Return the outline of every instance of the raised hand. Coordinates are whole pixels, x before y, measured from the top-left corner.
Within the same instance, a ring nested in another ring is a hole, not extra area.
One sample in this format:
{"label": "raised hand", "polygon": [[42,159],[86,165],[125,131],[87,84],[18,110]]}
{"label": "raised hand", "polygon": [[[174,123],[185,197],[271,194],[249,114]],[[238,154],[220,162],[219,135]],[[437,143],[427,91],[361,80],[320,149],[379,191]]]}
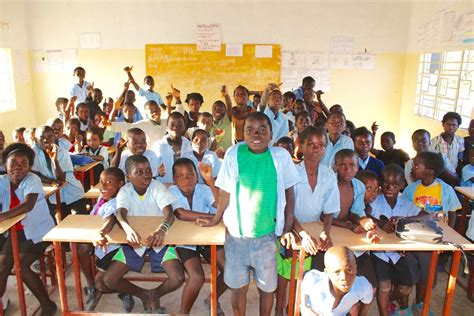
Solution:
{"label": "raised hand", "polygon": [[228,95],[228,93],[226,85],[222,85],[221,87],[221,91],[220,89],[222,96],[223,97],[224,97]]}
{"label": "raised hand", "polygon": [[164,177],[166,173],[166,169],[164,163],[161,163],[158,169],[158,174],[160,177]]}
{"label": "raised hand", "polygon": [[117,144],[117,149],[119,150],[123,150],[125,147],[127,143],[127,141],[125,139],[121,138],[120,138]]}
{"label": "raised hand", "polygon": [[125,68],[124,66],[124,71],[128,73],[130,73],[132,71],[133,67],[134,66],[126,66]]}
{"label": "raised hand", "polygon": [[201,175],[204,181],[207,183],[213,179],[212,171],[212,166],[201,161],[198,163],[198,167]]}
{"label": "raised hand", "polygon": [[172,91],[169,93],[176,99],[180,99],[180,90],[176,89],[178,88],[173,87],[172,83],[171,86]]}

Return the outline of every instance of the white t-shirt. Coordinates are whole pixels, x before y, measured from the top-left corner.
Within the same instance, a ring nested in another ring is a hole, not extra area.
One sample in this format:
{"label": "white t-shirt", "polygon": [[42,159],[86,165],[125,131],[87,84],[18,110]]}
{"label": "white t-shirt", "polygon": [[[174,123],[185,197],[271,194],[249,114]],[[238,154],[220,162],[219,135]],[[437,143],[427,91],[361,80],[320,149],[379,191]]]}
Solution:
{"label": "white t-shirt", "polygon": [[[174,162],[174,152],[172,147],[167,140],[169,136],[165,136],[159,141],[153,144],[152,149],[160,161],[164,163],[165,169],[165,174],[163,177],[159,177],[158,180],[163,183],[173,183],[173,178],[172,169]],[[182,141],[179,158],[183,157],[187,153],[192,153],[192,149],[191,142],[187,139],[181,136]]]}
{"label": "white t-shirt", "polygon": [[[146,150],[143,155],[147,158],[150,164],[151,170],[152,168],[153,177],[157,177],[158,175],[158,171],[160,164],[161,166],[161,161],[152,150]],[[124,150],[121,155],[121,157],[119,167],[122,171],[126,174],[125,164],[128,157],[132,155],[130,151],[128,150]]]}
{"label": "white t-shirt", "polygon": [[135,128],[135,127],[139,128],[145,132],[147,139],[147,143],[149,144],[153,144],[156,142],[161,140],[166,134],[167,130],[166,121],[165,119],[161,119],[159,124],[152,122],[153,121],[149,119],[145,119],[140,121],[136,122],[131,125],[131,128]]}
{"label": "white t-shirt", "polygon": [[[90,215],[101,216],[104,220],[108,217],[116,214],[116,197],[106,202],[99,207],[97,207],[98,203],[103,199],[102,195],[98,198],[96,206],[95,206],[90,213]],[[120,244],[108,244],[107,247],[106,252],[103,251],[101,247],[95,247],[95,255],[100,259],[109,253],[120,247]]]}
{"label": "white t-shirt", "polygon": [[[218,158],[215,152],[208,150],[207,149],[203,156],[202,161],[204,164],[209,165],[212,167],[212,177],[217,178],[220,168],[222,164],[221,160]],[[183,157],[188,158],[193,161],[195,165],[197,170],[198,178],[199,183],[205,183],[199,171],[198,162],[197,158],[194,154],[194,152],[186,152],[183,156]]]}
{"label": "white t-shirt", "polygon": [[103,165],[104,169],[107,169],[109,166],[109,155],[107,147],[103,146],[99,146],[95,151],[91,148],[87,146],[82,149],[81,153],[86,153],[90,155],[97,156],[101,156],[103,157],[103,161],[102,159],[101,163]]}
{"label": "white t-shirt", "polygon": [[79,83],[73,83],[70,89],[70,97],[76,96],[77,98],[75,102],[76,105],[82,102],[85,102],[88,92],[87,89],[90,85],[90,83],[84,80],[82,87],[77,84]]}
{"label": "white t-shirt", "polygon": [[364,304],[370,304],[373,298],[373,288],[366,278],[362,276],[356,276],[353,284],[350,290],[343,297],[334,310],[333,307],[335,299],[330,290],[330,282],[329,278],[325,272],[321,272],[317,270],[311,270],[306,273],[302,282],[301,301],[302,311],[304,307],[311,308],[316,315],[327,316],[346,316],[349,312],[353,305],[360,301]]}

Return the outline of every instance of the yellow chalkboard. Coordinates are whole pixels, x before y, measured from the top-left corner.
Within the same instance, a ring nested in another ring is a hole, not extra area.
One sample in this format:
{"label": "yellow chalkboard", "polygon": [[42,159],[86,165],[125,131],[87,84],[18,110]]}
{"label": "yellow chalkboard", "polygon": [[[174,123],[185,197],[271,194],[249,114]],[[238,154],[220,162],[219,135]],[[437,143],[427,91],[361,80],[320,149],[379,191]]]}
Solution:
{"label": "yellow chalkboard", "polygon": [[244,85],[250,90],[263,90],[269,82],[280,83],[281,55],[280,45],[272,45],[272,58],[255,58],[255,47],[259,45],[249,44],[243,45],[243,57],[227,57],[224,43],[220,52],[197,51],[195,44],[146,44],[146,74],[153,76],[155,80],[155,89],[164,97],[171,89],[171,84],[180,90],[183,100],[188,92],[200,92],[204,98],[203,110],[210,110],[213,102],[222,98],[220,91],[222,85],[226,85],[231,95],[236,85]]}

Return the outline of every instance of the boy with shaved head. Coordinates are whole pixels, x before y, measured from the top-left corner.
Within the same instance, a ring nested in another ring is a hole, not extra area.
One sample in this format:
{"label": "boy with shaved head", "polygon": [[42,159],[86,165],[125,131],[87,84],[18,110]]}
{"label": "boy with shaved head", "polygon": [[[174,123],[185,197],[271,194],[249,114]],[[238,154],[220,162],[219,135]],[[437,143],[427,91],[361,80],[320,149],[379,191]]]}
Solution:
{"label": "boy with shaved head", "polygon": [[346,247],[338,246],[330,248],[325,254],[324,259],[325,267],[325,271],[311,270],[306,273],[302,283],[301,302],[301,315],[347,315],[352,307],[360,301],[362,305],[358,315],[368,315],[368,307],[373,297],[373,292],[372,287],[365,277],[356,276],[357,270],[356,258],[353,252]]}

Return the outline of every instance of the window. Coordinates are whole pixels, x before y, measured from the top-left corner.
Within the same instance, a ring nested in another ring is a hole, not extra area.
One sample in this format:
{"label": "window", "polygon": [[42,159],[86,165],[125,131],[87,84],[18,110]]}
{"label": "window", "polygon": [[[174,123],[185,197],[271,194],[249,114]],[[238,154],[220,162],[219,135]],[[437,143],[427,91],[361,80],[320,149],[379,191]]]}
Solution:
{"label": "window", "polygon": [[473,113],[474,99],[474,50],[467,50],[463,51],[455,51],[435,53],[427,53],[420,55],[416,96],[416,114],[441,121],[444,114],[451,111],[459,113],[462,118],[462,123],[461,128],[468,128]]}
{"label": "window", "polygon": [[13,73],[13,67],[11,55],[11,50],[7,48],[0,48],[0,109],[0,113],[2,112],[11,111],[16,109],[16,104],[15,89]]}

